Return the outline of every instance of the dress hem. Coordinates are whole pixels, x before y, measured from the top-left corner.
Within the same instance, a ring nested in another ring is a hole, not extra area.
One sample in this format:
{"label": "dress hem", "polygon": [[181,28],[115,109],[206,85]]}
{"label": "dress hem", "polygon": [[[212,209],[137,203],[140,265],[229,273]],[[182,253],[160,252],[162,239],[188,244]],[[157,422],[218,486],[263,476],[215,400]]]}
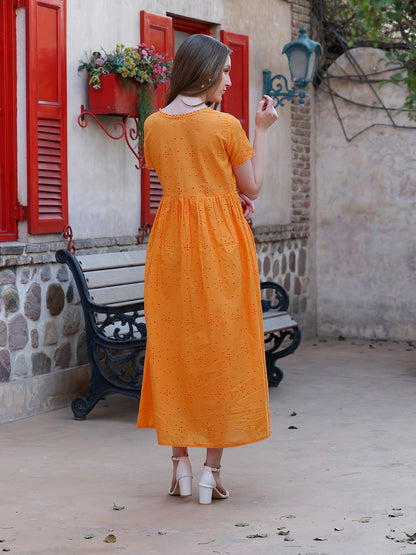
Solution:
{"label": "dress hem", "polygon": [[[272,433],[271,429],[269,433],[259,438],[247,441],[234,443],[229,442],[221,444],[215,444],[215,445],[204,443],[188,443],[187,442],[185,446],[182,442],[180,443],[164,441],[158,441],[158,445],[177,447],[187,447],[194,448],[192,447],[207,448],[226,448],[242,446],[263,441],[269,438]],[[150,426],[141,426],[136,429],[155,429],[154,427]]]}

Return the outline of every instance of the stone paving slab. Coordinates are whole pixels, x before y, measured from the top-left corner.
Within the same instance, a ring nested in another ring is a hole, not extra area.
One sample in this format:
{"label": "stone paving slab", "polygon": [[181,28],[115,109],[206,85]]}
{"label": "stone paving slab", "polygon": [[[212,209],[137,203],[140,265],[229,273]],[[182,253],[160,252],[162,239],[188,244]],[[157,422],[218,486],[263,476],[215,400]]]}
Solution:
{"label": "stone paving slab", "polygon": [[[416,443],[415,439],[416,395],[416,347],[407,343],[304,340],[296,353],[281,361],[286,376],[278,388],[269,390],[273,433],[270,439],[260,443],[226,450],[223,459],[223,479],[231,494],[230,499],[201,507],[197,502],[197,483],[204,457],[203,449],[190,449],[195,476],[193,497],[182,499],[167,496],[171,468],[169,448],[157,446],[154,430],[136,430],[137,399],[115,395],[100,402],[84,422],[74,421],[69,407],[0,426],[1,456],[0,548],[21,554],[162,554],[281,555],[399,555],[416,554],[416,545],[396,542],[416,532]],[[108,544],[103,541],[110,532],[116,537],[116,543]],[[292,540],[277,534],[282,526]],[[248,527],[235,527],[240,522],[249,523]],[[247,538],[258,533],[268,537]],[[114,503],[126,509],[113,510]]]}

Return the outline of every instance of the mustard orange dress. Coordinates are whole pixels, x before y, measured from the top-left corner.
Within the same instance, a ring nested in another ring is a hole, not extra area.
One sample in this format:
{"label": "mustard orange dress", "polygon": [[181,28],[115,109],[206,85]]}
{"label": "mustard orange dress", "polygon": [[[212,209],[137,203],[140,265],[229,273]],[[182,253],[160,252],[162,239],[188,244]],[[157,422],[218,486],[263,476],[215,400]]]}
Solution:
{"label": "mustard orange dress", "polygon": [[244,217],[232,168],[245,162],[255,154],[238,120],[231,115],[204,108],[187,114],[169,115],[161,111],[152,114],[145,122],[145,155],[147,167],[155,169],[163,188],[163,194],[148,244],[145,272],[145,313],[148,335],[142,389],[137,428],[156,428],[159,444],[194,447],[228,447],[252,443],[266,438],[271,434],[257,259],[252,233]]}

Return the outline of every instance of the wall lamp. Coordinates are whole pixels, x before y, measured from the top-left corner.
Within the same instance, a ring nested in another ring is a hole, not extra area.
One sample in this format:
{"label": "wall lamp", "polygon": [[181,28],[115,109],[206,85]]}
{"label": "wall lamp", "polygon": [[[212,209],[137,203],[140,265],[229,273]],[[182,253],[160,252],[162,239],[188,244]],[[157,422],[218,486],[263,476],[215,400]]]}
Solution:
{"label": "wall lamp", "polygon": [[263,94],[271,96],[274,100],[274,106],[283,106],[285,101],[293,100],[298,96],[300,104],[304,104],[306,98],[310,98],[309,94],[305,92],[305,88],[313,79],[318,59],[322,52],[321,45],[317,42],[310,40],[307,36],[306,28],[302,26],[299,34],[299,38],[286,44],[283,48],[282,53],[287,55],[291,77],[294,87],[289,90],[287,80],[284,76],[279,74],[271,78],[271,71],[267,69],[263,69]]}

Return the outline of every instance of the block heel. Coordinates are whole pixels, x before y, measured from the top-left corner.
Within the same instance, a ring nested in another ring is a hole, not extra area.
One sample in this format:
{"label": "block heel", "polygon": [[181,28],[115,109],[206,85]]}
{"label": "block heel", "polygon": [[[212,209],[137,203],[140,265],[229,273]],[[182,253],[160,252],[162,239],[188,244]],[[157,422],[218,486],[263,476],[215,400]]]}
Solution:
{"label": "block heel", "polygon": [[229,497],[229,493],[227,489],[225,494],[221,493],[217,488],[215,479],[212,472],[219,472],[221,468],[212,468],[204,465],[204,469],[199,484],[199,503],[204,505],[211,504],[213,498],[216,499],[226,499]]}
{"label": "block heel", "polygon": [[178,461],[176,472],[176,481],[175,485],[173,489],[169,490],[169,495],[174,496],[188,497],[192,495],[192,469],[190,461],[188,456],[181,457],[172,457],[172,461]]}
{"label": "block heel", "polygon": [[213,488],[211,487],[203,486],[199,485],[199,503],[202,504],[211,504],[212,500],[212,496]]}
{"label": "block heel", "polygon": [[181,497],[185,497],[193,495],[192,494],[192,476],[185,476],[178,479],[179,483],[179,492]]}

